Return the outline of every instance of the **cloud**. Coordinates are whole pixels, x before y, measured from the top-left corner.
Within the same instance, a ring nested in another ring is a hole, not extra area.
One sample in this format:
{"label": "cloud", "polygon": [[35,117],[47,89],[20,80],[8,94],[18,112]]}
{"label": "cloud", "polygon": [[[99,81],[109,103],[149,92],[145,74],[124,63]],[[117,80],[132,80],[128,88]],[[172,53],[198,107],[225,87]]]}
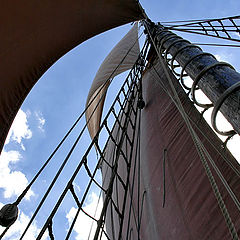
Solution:
{"label": "cloud", "polygon": [[216,54],[214,55],[218,61],[222,62],[226,62],[229,63],[233,62],[234,56],[233,58],[233,54],[229,53],[219,53],[221,54]]}
{"label": "cloud", "polygon": [[81,192],[81,189],[79,185],[78,185],[74,182],[73,181],[73,185],[75,189],[79,192]]}
{"label": "cloud", "polygon": [[[13,150],[7,151],[6,152],[4,148],[0,156],[0,187],[4,190],[3,192],[4,198],[10,198],[15,196],[19,196],[26,187],[28,185],[28,181],[24,173],[16,170],[12,170],[13,166],[16,167],[15,164],[19,162],[22,158],[20,152]],[[26,112],[26,113],[20,109],[17,114],[15,118],[11,128],[8,135],[5,145],[9,143],[10,141],[14,141],[20,144],[23,150],[26,150],[22,142],[22,139],[30,139],[32,136],[32,132],[29,128],[27,119],[30,114],[30,111]],[[34,196],[34,192],[30,189],[27,193],[25,197],[26,200],[29,200],[31,196]]]}
{"label": "cloud", "polygon": [[[90,239],[93,239],[96,230],[97,224],[85,214],[81,211],[80,213],[75,224],[73,230],[77,233],[76,240],[84,240],[88,239],[90,233]],[[86,204],[83,208],[87,213],[97,219],[98,219],[101,213],[102,207],[103,206],[102,197],[99,202],[98,204],[98,200],[99,198],[96,193],[92,192],[89,196]],[[70,226],[74,218],[77,211],[77,208],[72,207],[66,216],[67,219]],[[96,214],[95,216],[95,212],[96,210]],[[106,238],[101,238],[104,239]]]}
{"label": "cloud", "polygon": [[43,132],[44,132],[44,126],[46,121],[44,117],[43,118],[43,114],[39,111],[35,111],[35,116],[38,122],[38,129]]}
{"label": "cloud", "polygon": [[[4,189],[4,198],[10,198],[14,196],[19,196],[26,187],[28,185],[28,181],[26,177],[22,172],[18,171],[12,171],[10,167],[13,164],[17,163],[21,158],[21,154],[17,151],[4,151],[4,149],[0,157],[0,188]],[[26,200],[29,200],[31,196],[34,196],[34,192],[30,189],[27,193],[25,197]]]}
{"label": "cloud", "polygon": [[23,144],[22,143],[22,139],[30,139],[32,136],[32,132],[29,128],[28,122],[27,119],[28,115],[30,115],[30,112],[25,113],[24,111],[20,109],[17,114],[10,129],[9,133],[6,140],[5,144],[7,144],[11,141],[14,141],[20,144],[23,150],[25,150],[25,148]]}
{"label": "cloud", "polygon": [[238,135],[234,135],[232,139],[230,139],[227,145],[228,148],[239,163],[240,163],[240,148],[239,150],[240,136]]}
{"label": "cloud", "polygon": [[[19,214],[18,218],[15,223],[11,226],[3,238],[3,240],[15,240],[19,239],[27,225],[30,220],[30,217],[25,214],[20,210],[19,209]],[[39,234],[40,230],[37,226],[37,224],[35,220],[28,230],[24,238],[23,239],[25,240],[36,239],[37,235]],[[47,239],[47,231],[42,238],[43,240]],[[2,233],[5,228],[1,227],[0,228],[0,233]],[[0,208],[2,208],[3,204],[1,202],[0,204]]]}
{"label": "cloud", "polygon": [[[239,163],[240,163],[240,147],[239,149],[240,136],[238,135],[236,135],[232,138],[234,139],[230,139],[227,144],[227,148],[231,151],[232,154]],[[231,125],[223,115],[221,112],[218,112],[216,120],[216,124],[220,131],[228,131],[233,129]],[[197,93],[197,100],[201,103],[209,103],[210,101],[202,91],[196,91]],[[210,108],[209,110],[204,113],[204,117],[208,124],[212,127],[211,120],[212,109]],[[224,142],[226,140],[226,136],[223,136],[215,132],[220,139]],[[204,109],[195,105],[197,109],[201,112]]]}

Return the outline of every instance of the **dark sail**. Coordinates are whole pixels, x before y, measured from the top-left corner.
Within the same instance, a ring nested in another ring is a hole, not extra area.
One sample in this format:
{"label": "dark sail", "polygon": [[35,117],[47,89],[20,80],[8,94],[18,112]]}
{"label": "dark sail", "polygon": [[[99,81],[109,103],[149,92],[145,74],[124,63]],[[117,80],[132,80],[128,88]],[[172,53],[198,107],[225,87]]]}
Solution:
{"label": "dark sail", "polygon": [[[125,239],[222,239],[227,240],[232,238],[230,226],[219,206],[218,197],[216,197],[191,134],[182,116],[174,102],[174,97],[166,76],[157,59],[152,67],[146,71],[143,77],[143,97],[146,105],[141,114],[141,125],[135,127],[136,131],[134,144],[136,149],[138,132],[141,131],[140,144],[140,159],[135,166],[132,160],[128,196],[125,203],[126,207],[123,225],[121,231],[120,217],[114,209],[113,204],[109,204],[109,208],[107,212],[106,225],[110,239],[117,239],[120,235]],[[240,169],[239,165],[229,152],[221,147],[222,143],[194,106],[170,71],[169,72],[184,108],[196,134],[206,150],[205,156],[223,201],[228,212],[236,233],[240,234],[240,216],[238,207],[230,196],[228,191],[210,163],[209,158],[212,158],[214,162],[238,200],[240,196]],[[118,174],[126,183],[127,179],[127,164],[125,164],[124,154],[130,159],[130,150],[123,144],[122,149],[124,153],[118,160]],[[114,203],[122,210],[124,190],[119,180],[115,180],[112,197]],[[113,140],[107,149],[106,158],[112,163],[112,154],[115,144]],[[132,136],[134,131],[129,123],[127,135]],[[109,171],[109,167],[103,163],[103,176]]]}
{"label": "dark sail", "polygon": [[[148,31],[147,38],[135,64],[129,73],[101,123],[93,134],[92,141],[76,165],[69,174],[70,178],[66,180],[66,185],[61,187],[59,195],[55,196],[55,203],[45,220],[37,239],[41,239],[47,231],[51,239],[57,231],[55,221],[58,213],[67,198],[71,198],[77,208],[66,232],[66,239],[70,238],[76,227],[83,226],[76,224],[82,213],[93,222],[88,236],[94,239],[202,239],[239,239],[240,231],[240,178],[240,168],[237,162],[197,110],[175,76],[179,76],[173,66],[170,70],[169,49],[176,43],[187,41],[182,39],[175,39],[171,46],[165,46],[161,41],[154,43],[153,38],[157,39],[156,35]],[[23,238],[41,209],[53,187],[80,140],[84,131],[87,127],[88,121],[77,137],[37,207],[21,238]],[[27,191],[38,177],[70,133],[87,110],[88,105],[69,131],[28,186],[13,204],[17,206],[25,196]],[[95,213],[90,213],[84,206],[87,198],[93,189],[98,189],[99,197]],[[77,177],[85,175],[88,180],[82,195],[76,193],[74,183]],[[97,104],[101,102],[101,90],[95,96],[100,98]],[[178,65],[172,65],[180,68],[181,62],[176,57]],[[101,171],[102,175],[100,180],[96,174]],[[153,23],[144,21],[145,25],[149,24],[155,27]],[[203,66],[200,70],[205,71],[209,67]],[[181,51],[190,47],[182,46]],[[166,31],[160,26],[160,32]],[[175,38],[171,32],[169,38]],[[103,203],[99,204],[102,195]],[[7,227],[1,236],[7,232]],[[100,211],[96,210],[101,204]],[[207,54],[201,52],[200,56]],[[92,114],[97,111],[95,107]],[[192,48],[197,48],[189,43]]]}
{"label": "dark sail", "polygon": [[36,82],[49,67],[62,56],[77,45],[91,37],[107,30],[129,22],[143,18],[143,14],[137,1],[133,0],[113,1],[77,1],[73,0],[53,1],[42,1],[34,2],[30,0],[18,1],[15,0],[10,3],[5,1],[0,1],[1,8],[0,13],[1,24],[0,33],[1,38],[0,53],[1,70],[0,73],[0,150],[1,150],[7,134],[13,120],[17,112],[28,93]]}

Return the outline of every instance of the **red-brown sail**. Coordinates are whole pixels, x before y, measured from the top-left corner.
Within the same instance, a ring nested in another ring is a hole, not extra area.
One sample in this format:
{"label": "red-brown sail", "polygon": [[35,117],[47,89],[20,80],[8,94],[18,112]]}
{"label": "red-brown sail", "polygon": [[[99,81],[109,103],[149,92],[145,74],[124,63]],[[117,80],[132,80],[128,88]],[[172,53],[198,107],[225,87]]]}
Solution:
{"label": "red-brown sail", "polygon": [[1,0],[0,19],[1,26],[0,31],[1,40],[0,49],[0,60],[1,64],[0,77],[0,150],[2,149],[7,133],[16,114],[26,96],[36,82],[49,67],[57,60],[67,52],[82,42],[91,37],[107,30],[129,22],[143,18],[143,14],[136,0],[117,0],[107,1],[85,0],[35,1],[27,0],[19,1],[15,0],[10,2]]}
{"label": "red-brown sail", "polygon": [[[232,239],[229,227],[218,203],[189,130],[182,116],[171,97],[172,91],[167,78],[158,60],[143,76],[143,95],[146,105],[141,114],[140,161],[139,172],[132,179],[134,166],[132,162],[129,192],[126,204],[126,214],[131,213],[129,220],[125,215],[122,231],[123,240],[127,236],[131,239],[149,239],[153,240],[164,239],[197,239],[201,240],[214,239]],[[186,112],[198,137],[212,158],[238,200],[240,196],[239,165],[229,152],[221,147],[221,142],[194,106],[178,83],[177,80],[169,70],[170,75]],[[237,207],[215,171],[210,167],[236,232],[240,235],[240,215]],[[110,210],[107,214],[107,231],[110,236],[118,236],[120,227],[117,214],[112,218]],[[112,200],[122,209],[123,201],[123,189],[120,182],[116,188],[115,183]],[[122,156],[119,160],[118,173],[125,182],[127,167]],[[110,144],[106,156],[111,164],[111,153],[114,143]],[[128,136],[132,136],[132,128],[129,123]],[[109,168],[103,165],[103,176]],[[122,150],[128,156],[124,143]],[[134,145],[137,149],[137,139]],[[133,187],[133,194],[129,193]]]}

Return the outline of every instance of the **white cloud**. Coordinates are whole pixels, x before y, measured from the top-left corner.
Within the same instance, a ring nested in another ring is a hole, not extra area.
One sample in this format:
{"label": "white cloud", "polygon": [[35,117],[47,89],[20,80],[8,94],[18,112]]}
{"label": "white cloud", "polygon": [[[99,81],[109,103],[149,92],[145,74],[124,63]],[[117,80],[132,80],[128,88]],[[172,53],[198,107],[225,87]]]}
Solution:
{"label": "white cloud", "polygon": [[5,144],[8,144],[10,141],[14,141],[20,144],[23,150],[25,150],[25,148],[23,144],[22,143],[22,139],[30,139],[32,136],[32,132],[29,128],[27,118],[30,113],[30,112],[25,113],[25,112],[20,109],[17,114],[10,129],[9,133],[6,140]]}
{"label": "white cloud", "polygon": [[[21,159],[21,154],[17,151],[8,151],[8,152],[3,150],[3,151],[0,157],[0,188],[4,189],[4,193],[3,193],[5,198],[11,198],[11,197],[20,195],[24,189],[25,189],[28,184],[28,181],[26,177],[22,172],[18,171],[12,171],[10,167],[11,164],[15,164],[16,163]],[[27,200],[31,199],[29,198],[34,195],[34,192],[30,189],[27,193],[25,197],[26,201]]]}
{"label": "white cloud", "polygon": [[81,192],[80,186],[78,185],[74,182],[73,181],[73,185],[75,189],[77,189],[78,192]]}
{"label": "white cloud", "polygon": [[219,53],[221,54],[216,54],[214,55],[218,61],[223,62],[231,63],[233,60],[234,59],[233,54],[229,53]]}
{"label": "white cloud", "polygon": [[[228,141],[227,146],[237,161],[240,163],[240,149],[239,147],[240,137],[239,135],[235,135],[233,138]],[[219,130],[222,131],[228,131],[233,129],[231,125],[222,114],[220,111],[217,115],[216,122],[216,124]],[[209,103],[210,101],[202,91],[197,91],[198,94],[196,98],[201,103]],[[211,120],[211,118],[212,108],[211,108],[204,113],[204,117],[210,126],[212,127]],[[225,141],[226,137],[218,134],[215,132],[218,136],[223,142]],[[204,109],[196,106],[200,112]]]}
{"label": "white cloud", "polygon": [[[15,240],[19,239],[27,225],[30,219],[30,217],[26,215],[20,210],[19,213],[18,218],[15,223],[11,226],[5,235],[4,234],[3,240]],[[31,225],[23,239],[26,240],[36,239],[37,235],[39,234],[40,230],[37,226],[36,222],[32,222],[34,223]],[[46,232],[43,237],[42,239],[47,239],[47,232]],[[0,228],[0,233],[2,233],[5,228],[1,227]],[[2,208],[3,204],[1,202],[0,204],[0,208]]]}
{"label": "white cloud", "polygon": [[44,117],[43,118],[43,114],[39,111],[35,111],[35,116],[38,122],[38,129],[43,132],[44,132],[44,126],[46,121]]}
{"label": "white cloud", "polygon": [[[90,232],[90,238],[88,239],[93,239],[96,230],[97,224],[85,214],[81,212],[78,217],[73,229],[77,234],[76,239],[77,240],[87,240]],[[83,209],[90,215],[97,219],[98,219],[101,213],[102,207],[103,206],[102,197],[99,202],[98,204],[98,197],[96,193],[92,192],[89,196],[87,203]],[[74,218],[77,211],[77,208],[72,207],[66,216],[68,220],[69,226],[70,226]],[[96,210],[96,214],[95,216],[95,212]]]}
{"label": "white cloud", "polygon": [[227,145],[228,148],[239,163],[240,163],[240,151],[239,147],[240,141],[240,136],[238,135],[234,135],[232,139],[230,139]]}

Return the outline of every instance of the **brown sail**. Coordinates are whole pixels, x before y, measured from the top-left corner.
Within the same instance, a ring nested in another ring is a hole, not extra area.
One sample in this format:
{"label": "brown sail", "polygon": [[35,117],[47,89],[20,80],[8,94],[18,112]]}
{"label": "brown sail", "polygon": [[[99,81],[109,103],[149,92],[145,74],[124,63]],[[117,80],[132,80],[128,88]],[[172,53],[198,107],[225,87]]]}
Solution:
{"label": "brown sail", "polygon": [[[221,180],[214,170],[209,161],[209,156],[212,158],[220,172],[235,195],[239,200],[240,192],[239,165],[229,152],[222,148],[222,143],[191,102],[179,84],[177,80],[169,70],[170,75],[187,115],[196,134],[207,153],[205,157],[207,161],[227,211],[231,222],[227,222],[225,214],[211,184],[191,134],[177,106],[167,78],[158,60],[156,60],[152,67],[146,71],[143,77],[143,95],[146,105],[142,111],[140,127],[136,125],[136,131],[141,131],[140,144],[140,161],[135,165],[132,161],[128,194],[125,205],[125,211],[126,215],[123,221],[122,231],[118,214],[113,210],[107,211],[106,224],[108,233],[111,239],[118,239],[120,233],[124,239],[195,239],[203,240],[212,239],[239,239],[233,237],[233,232],[240,234],[240,218],[239,209]],[[130,159],[129,151],[124,143],[122,148],[123,152],[118,161],[118,174],[124,182],[127,182],[126,174],[128,170],[123,155]],[[124,189],[119,180],[114,181],[112,198],[114,203],[123,211],[123,197]],[[107,148],[106,158],[112,163],[112,152],[115,144],[113,141]],[[103,176],[109,172],[108,164],[102,164]],[[132,136],[133,132],[130,123],[127,129],[127,135]],[[134,169],[141,169],[134,176]],[[138,147],[136,139],[134,149]],[[137,139],[138,132],[135,136]],[[233,229],[231,233],[231,225]]]}
{"label": "brown sail", "polygon": [[138,35],[138,23],[136,22],[129,32],[124,36],[121,40],[112,50],[105,59],[101,65],[94,79],[89,92],[86,103],[86,122],[88,122],[88,127],[89,133],[92,139],[94,138],[99,129],[101,120],[104,103],[105,98],[107,91],[112,79],[119,74],[132,68],[136,61],[140,52],[139,48]]}
{"label": "brown sail", "polygon": [[0,20],[1,24],[0,33],[1,38],[0,53],[1,70],[0,73],[0,150],[1,150],[7,134],[13,120],[17,112],[25,98],[35,83],[50,66],[62,56],[70,50],[82,42],[95,35],[110,29],[129,22],[143,18],[143,14],[137,1],[133,0],[121,0],[105,1],[87,0],[37,1],[26,0],[20,1],[15,0],[10,3],[6,1],[0,1],[1,8],[0,13]]}
{"label": "brown sail", "polygon": [[[76,212],[69,223],[66,239],[70,237],[73,231],[83,226],[76,224],[81,213],[92,221],[89,235],[97,239],[195,239],[203,240],[214,239],[239,239],[240,231],[240,200],[240,166],[202,117],[181,87],[172,70],[168,68],[169,61],[168,54],[169,46],[164,50],[160,40],[156,45],[153,40],[155,32],[151,35],[149,30],[148,38],[138,58],[101,123],[101,111],[94,123],[96,127],[91,136],[95,136],[75,168],[71,169],[73,173],[65,185],[61,186],[61,191],[55,199],[55,205],[51,210],[45,220],[37,239],[41,239],[47,230],[50,238],[54,238],[54,219],[66,196],[71,197],[77,207]],[[3,113],[7,114],[10,109],[2,107],[17,106],[14,110],[16,112],[27,93],[45,70],[60,56],[77,44],[75,34],[71,35],[69,42],[60,34],[58,40],[48,46],[44,37],[36,46],[29,44],[31,50],[37,50],[24,55],[21,63],[14,65],[17,71],[13,71],[9,82],[3,81],[7,89],[5,97],[0,100],[9,99],[10,105],[1,104]],[[82,131],[72,146],[37,208],[23,234],[22,238],[30,227],[43,204],[81,137]],[[99,197],[95,213],[90,214],[85,208],[86,198],[97,189],[99,193]],[[74,183],[78,174],[88,179],[82,196],[78,196],[75,190]],[[1,209],[1,226],[7,226],[1,236],[5,234],[12,222],[5,222],[11,205],[8,204]],[[43,169],[42,167],[34,179],[14,203],[15,207],[20,203],[26,193]],[[6,134],[8,123],[13,119],[14,111],[2,120],[6,127],[2,134]],[[32,61],[36,63],[32,72],[27,69],[29,55]],[[19,55],[16,60],[20,60],[20,53],[25,53],[27,47],[24,43],[18,50]],[[44,55],[38,47],[45,46],[52,54]],[[99,80],[93,89],[93,97],[95,92],[105,81]],[[91,35],[86,29],[85,36],[80,34],[79,43]],[[9,51],[8,61],[12,60],[13,52]],[[99,137],[106,140],[103,146],[101,141],[96,141]],[[10,89],[15,89],[16,95],[11,95]],[[102,172],[102,179],[97,175],[98,170]],[[96,28],[90,31],[96,33],[100,30]],[[186,41],[180,38],[174,43]],[[104,202],[99,205],[102,194]],[[63,31],[71,33],[71,28]],[[120,10],[122,5],[115,4]],[[38,18],[44,20],[44,14]],[[170,32],[169,39],[174,37]],[[98,205],[101,211],[97,214]],[[50,27],[46,23],[45,30]],[[69,46],[63,50],[62,46]],[[165,30],[160,26],[161,32]]]}

